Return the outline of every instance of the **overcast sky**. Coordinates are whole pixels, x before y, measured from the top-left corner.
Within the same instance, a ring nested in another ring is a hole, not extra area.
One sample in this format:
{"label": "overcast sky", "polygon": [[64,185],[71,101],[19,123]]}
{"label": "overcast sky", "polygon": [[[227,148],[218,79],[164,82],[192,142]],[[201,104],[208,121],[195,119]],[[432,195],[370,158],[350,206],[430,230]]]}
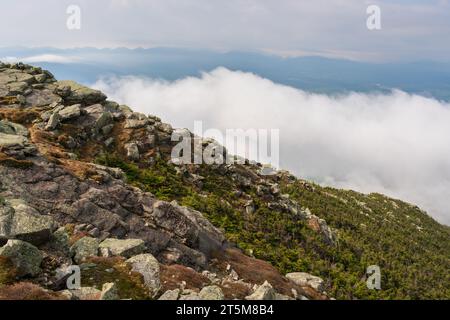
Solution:
{"label": "overcast sky", "polygon": [[[346,0],[163,0],[0,0],[3,15],[0,21],[0,46],[45,46],[68,47],[82,46],[109,47],[123,46],[134,47],[172,46],[226,50],[261,50],[286,55],[300,55],[311,54],[371,61],[414,60],[433,60],[450,61],[450,0],[384,0],[380,1]],[[366,26],[366,7],[371,4],[378,4],[381,10],[381,30],[369,31]],[[81,30],[70,30],[66,28],[67,8],[71,3],[81,7]]]}

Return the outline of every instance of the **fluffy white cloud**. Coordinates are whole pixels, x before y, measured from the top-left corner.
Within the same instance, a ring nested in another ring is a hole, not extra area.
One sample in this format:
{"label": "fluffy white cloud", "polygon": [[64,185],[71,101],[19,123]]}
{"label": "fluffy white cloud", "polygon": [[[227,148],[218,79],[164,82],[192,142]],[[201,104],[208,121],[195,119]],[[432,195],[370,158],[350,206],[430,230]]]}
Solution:
{"label": "fluffy white cloud", "polygon": [[400,91],[394,91],[390,94],[364,94],[354,93],[336,96],[314,94],[277,84],[250,73],[233,72],[223,68],[219,68],[198,78],[191,77],[172,82],[133,77],[101,79],[94,85],[108,94],[112,99],[132,106],[135,110],[159,116],[178,127],[193,128],[194,120],[203,120],[205,128],[213,127],[223,130],[227,128],[280,128],[281,153],[280,158],[281,166],[300,176],[315,180],[320,183],[367,192],[381,192],[419,205],[441,222],[450,223],[450,213],[447,206],[450,194],[450,104],[416,95],[410,95]]}

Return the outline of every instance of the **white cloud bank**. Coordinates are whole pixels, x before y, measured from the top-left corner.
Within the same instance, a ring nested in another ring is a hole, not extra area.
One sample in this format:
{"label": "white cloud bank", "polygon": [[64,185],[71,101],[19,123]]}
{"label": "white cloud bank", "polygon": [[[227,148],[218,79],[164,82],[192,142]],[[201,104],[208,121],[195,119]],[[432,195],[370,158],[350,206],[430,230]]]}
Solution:
{"label": "white cloud bank", "polygon": [[250,73],[233,72],[223,68],[219,68],[198,78],[190,77],[173,82],[131,77],[101,79],[94,85],[108,94],[111,99],[124,103],[141,112],[158,115],[175,126],[193,128],[194,120],[203,120],[205,128],[251,128],[280,129],[281,154],[280,159],[281,167],[288,169],[300,176],[315,180],[320,183],[367,192],[379,192],[417,204],[426,210],[440,222],[450,223],[448,204],[450,197],[450,104],[416,95],[410,95],[396,90],[389,94],[361,94],[355,93],[339,96],[315,94],[277,84]]}

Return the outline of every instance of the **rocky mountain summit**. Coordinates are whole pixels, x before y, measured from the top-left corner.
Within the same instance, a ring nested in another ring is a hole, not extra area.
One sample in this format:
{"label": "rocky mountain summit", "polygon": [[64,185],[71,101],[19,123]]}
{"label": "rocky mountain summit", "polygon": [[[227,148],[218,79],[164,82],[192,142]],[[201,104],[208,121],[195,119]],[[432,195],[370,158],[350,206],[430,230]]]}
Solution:
{"label": "rocky mountain summit", "polygon": [[[125,173],[120,169],[94,163],[94,156],[116,150],[127,160],[149,166],[155,161],[163,157],[161,149],[170,148],[172,128],[158,119],[133,112],[128,108],[106,100],[103,94],[70,81],[56,81],[49,72],[22,64],[10,65],[1,64],[0,69],[0,169],[1,177],[0,237],[2,264],[2,284],[9,284],[0,292],[8,299],[8,291],[18,290],[26,284],[51,297],[77,299],[99,298],[198,299],[288,299],[327,298],[321,291],[305,283],[289,280],[268,264],[245,255],[226,240],[225,235],[205,218],[202,213],[173,201],[162,201],[150,192],[128,184]],[[77,290],[66,290],[64,281],[70,274],[66,269],[73,264],[80,265],[82,287]],[[239,275],[233,266],[242,260],[249,264]],[[255,277],[253,268],[259,266],[266,272]],[[326,235],[332,240],[331,231],[325,226]]]}
{"label": "rocky mountain summit", "polygon": [[[437,223],[417,207],[376,194],[365,195],[354,192],[321,187],[297,178],[285,171],[276,171],[269,175],[262,174],[263,166],[257,163],[200,165],[172,163],[170,157],[174,143],[170,138],[175,129],[157,117],[134,112],[128,107],[108,100],[104,94],[71,81],[57,81],[50,72],[29,65],[0,63],[0,299],[160,299],[164,300],[239,299],[255,300],[268,299],[392,298],[449,298],[450,230]],[[365,267],[378,263],[384,270],[384,292],[370,291],[365,287]],[[73,289],[66,288],[74,266],[80,267],[81,287]]]}

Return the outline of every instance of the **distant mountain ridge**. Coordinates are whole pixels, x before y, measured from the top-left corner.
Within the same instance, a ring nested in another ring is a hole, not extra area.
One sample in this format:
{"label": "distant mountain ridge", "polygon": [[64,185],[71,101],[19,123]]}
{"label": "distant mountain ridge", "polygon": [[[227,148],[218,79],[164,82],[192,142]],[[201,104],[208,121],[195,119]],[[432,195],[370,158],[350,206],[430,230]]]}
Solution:
{"label": "distant mountain ridge", "polygon": [[440,100],[450,101],[450,63],[425,61],[402,63],[372,63],[333,59],[315,56],[283,58],[279,56],[256,52],[217,52],[213,51],[176,48],[142,48],[134,49],[122,48],[108,49],[86,48],[63,49],[49,48],[30,48],[16,47],[14,48],[0,48],[0,59],[7,57],[15,57],[21,59],[48,54],[75,59],[68,63],[33,60],[28,62],[52,70],[59,79],[71,79],[86,84],[92,84],[97,80],[99,75],[136,75],[169,80],[174,80],[190,76],[196,76],[203,71],[209,71],[220,66],[233,70],[252,72],[276,82],[312,92],[330,94],[342,94],[350,91],[365,92],[381,91],[388,92],[393,88],[430,97]]}

